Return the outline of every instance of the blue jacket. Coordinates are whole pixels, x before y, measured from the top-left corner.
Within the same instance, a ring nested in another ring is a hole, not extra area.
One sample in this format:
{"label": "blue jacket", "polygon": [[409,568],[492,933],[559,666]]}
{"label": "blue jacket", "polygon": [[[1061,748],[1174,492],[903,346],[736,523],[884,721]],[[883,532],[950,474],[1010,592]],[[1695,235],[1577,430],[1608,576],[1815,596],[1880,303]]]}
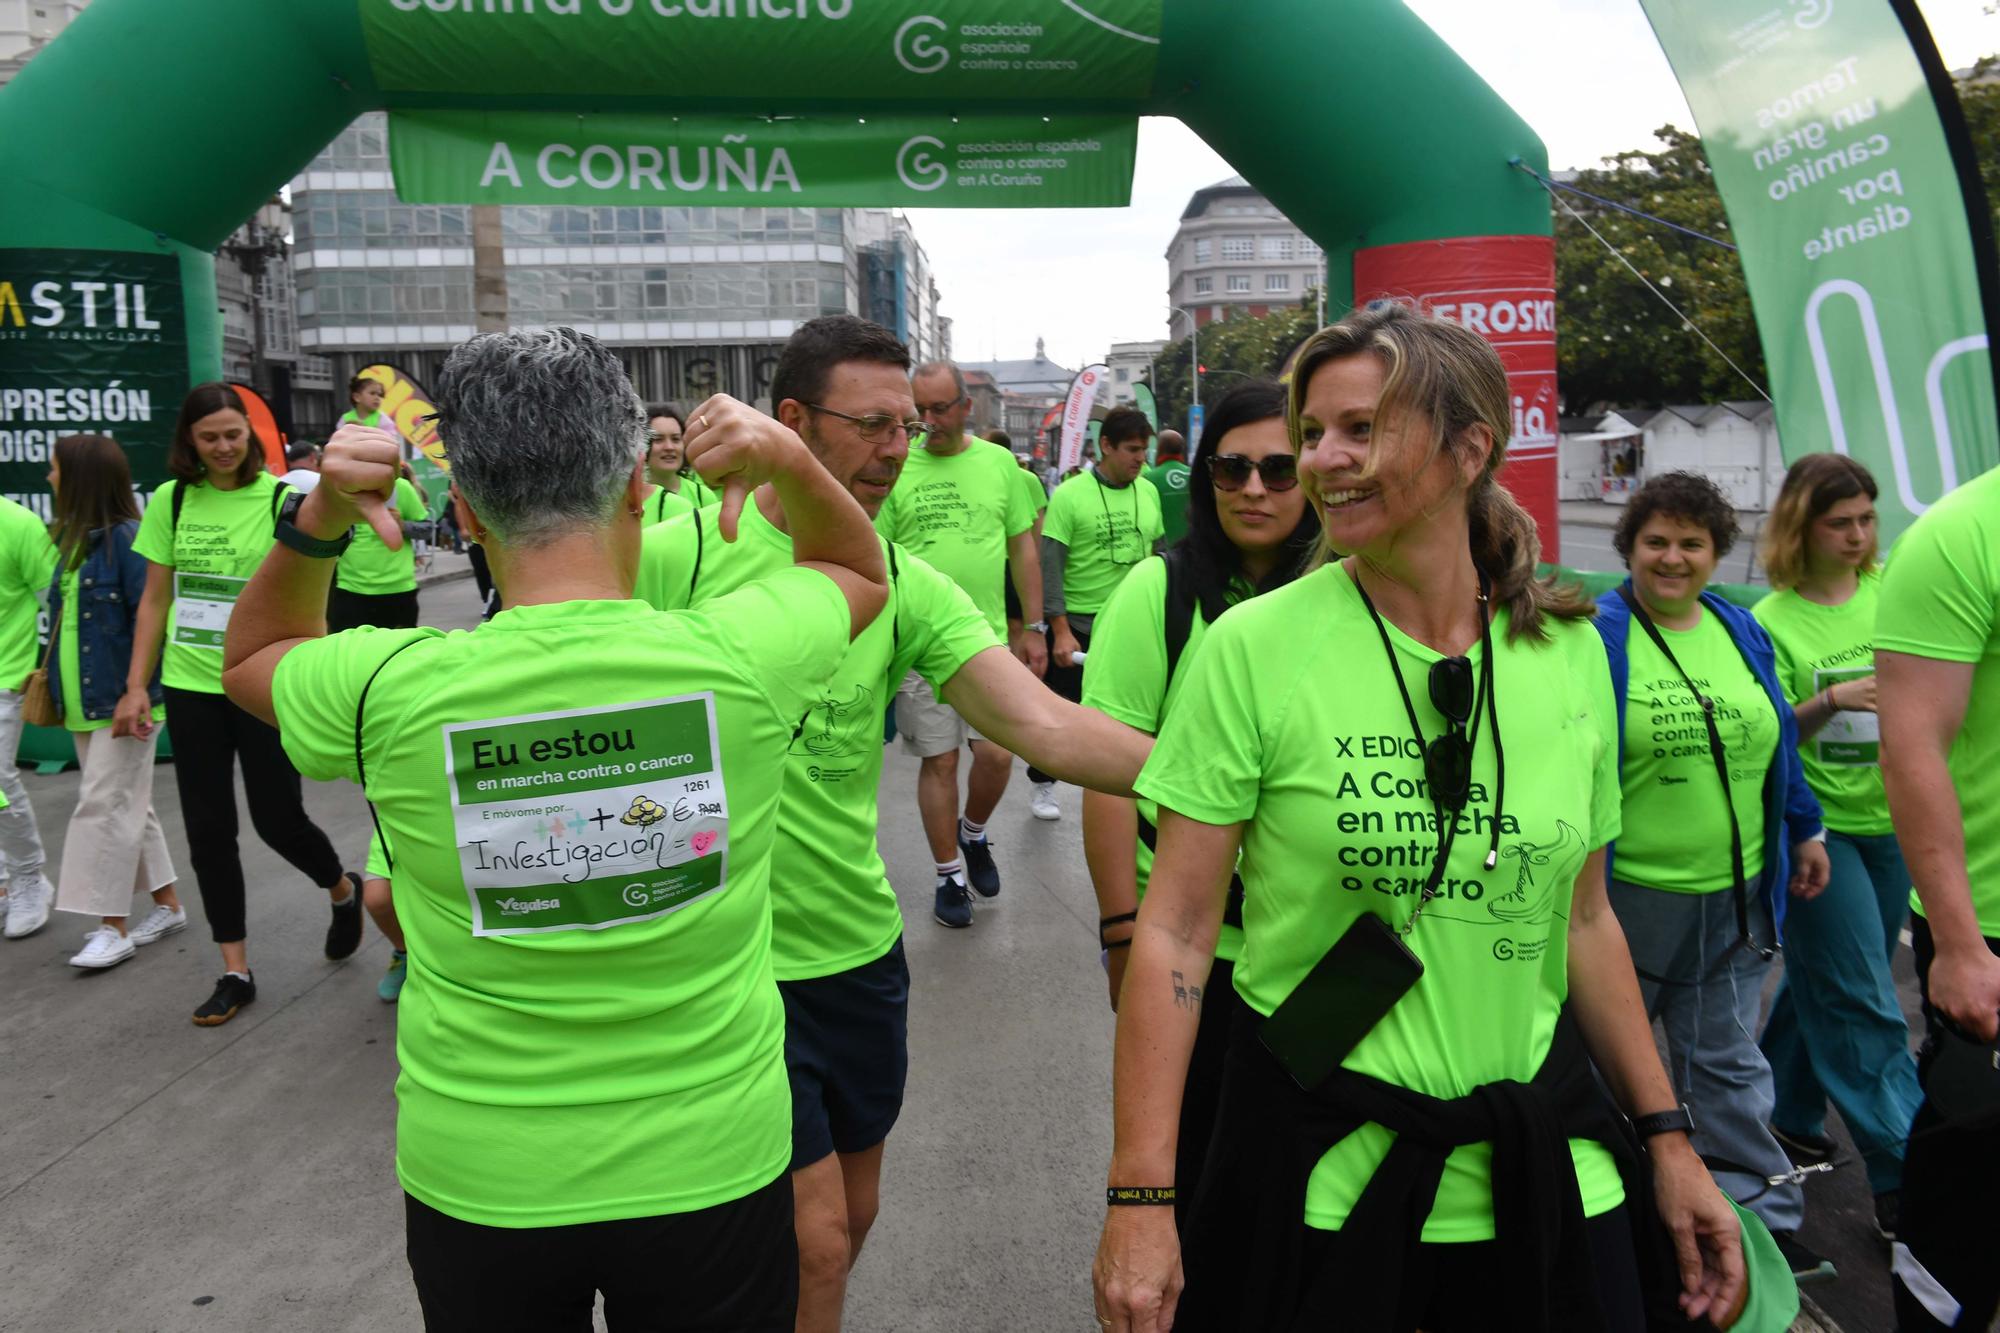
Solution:
{"label": "blue jacket", "polygon": [[[87,553],[78,572],[78,628],[77,657],[81,678],[78,688],[86,721],[112,719],[124,690],[131,660],[137,614],[147,580],[148,562],[131,548],[139,528],[138,521],[129,521],[92,532],[87,539]],[[59,716],[65,706],[61,675],[63,654],[59,643],[48,657],[48,685]],[[60,635],[63,615],[62,570],[56,569],[48,594],[49,621],[52,635]],[[164,698],[157,664],[148,690],[155,705]]]}
{"label": "blue jacket", "polygon": [[[1790,847],[1823,831],[1821,807],[1805,781],[1799,756],[1796,718],[1778,683],[1774,649],[1767,633],[1750,614],[1711,591],[1701,594],[1702,605],[1721,621],[1774,707],[1780,727],[1776,750],[1768,762],[1764,784],[1765,834],[1763,869],[1757,888],[1768,907],[1781,942],[1790,871]],[[1606,646],[1619,718],[1621,771],[1624,754],[1625,717],[1629,676],[1628,636],[1632,629],[1631,612],[1614,588],[1599,597],[1594,623]],[[1607,851],[1607,876],[1612,875],[1616,842]]]}

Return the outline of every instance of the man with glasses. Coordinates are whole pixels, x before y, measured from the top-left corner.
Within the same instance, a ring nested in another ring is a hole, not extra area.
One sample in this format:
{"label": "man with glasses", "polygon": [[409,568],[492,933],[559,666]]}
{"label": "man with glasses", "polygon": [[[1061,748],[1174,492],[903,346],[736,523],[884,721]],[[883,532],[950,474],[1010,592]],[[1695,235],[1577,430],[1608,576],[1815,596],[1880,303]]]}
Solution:
{"label": "man with glasses", "polygon": [[[1080,700],[1083,671],[1077,656],[1087,650],[1092,621],[1133,566],[1153,553],[1165,533],[1161,497],[1155,485],[1141,476],[1153,431],[1149,420],[1135,407],[1118,407],[1106,415],[1100,430],[1098,464],[1059,485],[1050,499],[1041,536],[1044,600],[1051,630],[1047,682],[1062,698]],[[1030,765],[1031,811],[1038,820],[1059,820],[1054,777]]]}
{"label": "man with glasses", "polygon": [[[774,971],[787,1013],[786,1054],[792,1092],[792,1177],[800,1262],[799,1331],[837,1330],[848,1272],[876,1216],[883,1146],[901,1108],[907,1061],[908,982],[900,908],[877,849],[877,798],[882,764],[882,705],[908,673],[928,681],[976,725],[1083,783],[1127,788],[1150,745],[1138,732],[1055,698],[998,643],[984,615],[958,586],[909,551],[884,544],[892,591],[884,611],[849,646],[791,741],[773,851],[771,945]],[[777,425],[796,432],[819,462],[871,515],[896,488],[914,428],[905,348],[888,330],[850,315],[810,320],[787,343],[771,383]],[[702,607],[791,566],[790,521],[773,488],[760,488],[743,508],[735,541],[723,540],[717,508],[646,531],[636,596],[662,610]]]}
{"label": "man with glasses", "polygon": [[[933,362],[917,367],[909,385],[928,429],[920,448],[912,448],[903,479],[878,517],[878,530],[956,582],[984,615],[996,638],[1008,632],[1002,582],[1010,569],[1026,624],[1012,644],[1015,655],[1039,676],[1045,668],[1042,576],[1033,533],[1035,514],[1014,474],[1018,471],[1010,450],[966,435],[970,403],[961,371],[951,362]],[[979,734],[919,676],[911,674],[898,692],[895,723],[907,750],[921,759],[917,803],[936,869],[934,917],[942,925],[961,929],[972,924],[972,890],[989,900],[998,894],[1001,882],[984,827],[1003,794],[1011,771],[1012,753]],[[959,747],[969,746],[973,757],[962,816],[958,789]]]}

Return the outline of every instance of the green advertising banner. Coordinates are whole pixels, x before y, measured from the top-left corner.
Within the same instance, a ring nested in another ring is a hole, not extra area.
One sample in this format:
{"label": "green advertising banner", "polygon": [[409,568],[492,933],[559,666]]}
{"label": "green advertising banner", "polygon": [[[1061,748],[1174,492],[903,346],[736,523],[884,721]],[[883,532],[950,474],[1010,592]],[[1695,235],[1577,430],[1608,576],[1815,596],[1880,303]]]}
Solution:
{"label": "green advertising banner", "polygon": [[164,456],[187,380],[188,356],[178,260],[174,256],[100,250],[0,249],[0,492],[49,519],[51,502],[46,479],[54,441],[78,432],[110,435],[126,447],[136,486],[146,494],[164,478]]}
{"label": "green advertising banner", "polygon": [[671,91],[675,97],[745,98],[776,89],[791,99],[981,101],[1063,96],[1138,101],[1150,93],[1160,40],[1162,0],[954,0],[949,6],[930,0],[359,0],[372,71],[384,91],[533,94]]}
{"label": "green advertising banner", "polygon": [[1994,382],[1973,237],[1954,159],[1917,50],[1893,3],[1843,0],[1642,0],[1689,101],[1740,250],[1766,357],[1785,457],[1831,450],[1851,455],[1877,473],[1883,536],[1890,540],[1941,494],[2000,461]]}
{"label": "green advertising banner", "polygon": [[397,111],[390,115],[392,167],[398,194],[406,203],[539,204],[777,203],[803,206],[1046,207],[1123,206],[1129,202],[1138,124],[1131,116],[943,116],[806,117],[773,121],[762,117],[457,111]]}

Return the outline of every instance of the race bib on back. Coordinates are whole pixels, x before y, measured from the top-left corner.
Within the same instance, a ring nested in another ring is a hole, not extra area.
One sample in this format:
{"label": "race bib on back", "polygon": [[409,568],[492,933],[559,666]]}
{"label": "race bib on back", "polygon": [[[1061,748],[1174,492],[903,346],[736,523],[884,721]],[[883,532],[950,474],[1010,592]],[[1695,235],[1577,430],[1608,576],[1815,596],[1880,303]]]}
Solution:
{"label": "race bib on back", "polygon": [[727,887],[728,815],[711,695],[702,695],[445,725],[443,729],[457,845],[476,936],[609,927],[664,916]]}

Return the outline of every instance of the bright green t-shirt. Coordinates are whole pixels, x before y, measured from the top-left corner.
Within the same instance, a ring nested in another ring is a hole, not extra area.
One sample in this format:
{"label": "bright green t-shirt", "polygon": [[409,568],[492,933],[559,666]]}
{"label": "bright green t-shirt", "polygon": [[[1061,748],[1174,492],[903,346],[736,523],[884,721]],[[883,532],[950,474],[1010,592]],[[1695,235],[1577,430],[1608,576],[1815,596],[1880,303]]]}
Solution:
{"label": "bright green t-shirt", "polygon": [[409,945],[409,977],[398,1014],[398,1175],[407,1192],[453,1217],[486,1226],[541,1227],[695,1211],[743,1197],[784,1173],[792,1150],[782,1008],[770,968],[769,884],[775,820],[790,735],[847,644],[850,612],[835,583],[813,570],[786,571],[698,611],[663,615],[636,601],[582,601],[511,608],[470,632],[352,630],[293,648],[277,668],[272,699],[286,753],[312,779],[357,778],[354,736],[361,691],[376,668],[407,643],[366,693],[365,783],[395,854],[396,909]]}
{"label": "bright green t-shirt", "polygon": [[48,528],[33,512],[13,501],[0,496],[0,689],[19,692],[40,660],[39,613],[57,559]]}
{"label": "bright green t-shirt", "polygon": [[[1409,917],[1436,857],[1435,820],[1400,695],[1371,620],[1344,568],[1333,564],[1236,607],[1208,628],[1137,786],[1141,794],[1190,818],[1216,825],[1243,823],[1244,943],[1235,970],[1235,987],[1253,1010],[1269,1015],[1364,911],[1398,926]],[[1602,642],[1586,622],[1552,622],[1549,643],[1509,642],[1504,612],[1492,626],[1496,699],[1507,764],[1498,866],[1483,869],[1495,820],[1495,749],[1482,735],[1472,765],[1473,786],[1440,890],[1406,941],[1425,963],[1425,974],[1345,1059],[1343,1066],[1439,1098],[1457,1098],[1493,1081],[1531,1079],[1547,1053],[1567,991],[1567,929],[1573,885],[1589,854],[1620,834],[1616,714]],[[1428,1242],[1492,1239],[1491,1144],[1474,1144],[1451,1153],[1422,1237]],[[1315,1227],[1338,1229],[1392,1142],[1390,1131],[1369,1123],[1323,1155],[1309,1182],[1305,1221]],[[1594,1217],[1624,1198],[1613,1158],[1594,1141],[1571,1141],[1584,1210]],[[1390,627],[1389,633],[1427,740],[1444,729],[1423,682],[1440,655]]]}
{"label": "bright green t-shirt", "polygon": [[899,480],[879,513],[876,526],[883,535],[919,557],[963,588],[984,616],[996,639],[1006,636],[1003,572],[1007,563],[1007,540],[1032,528],[1036,512],[1013,475],[1021,471],[1008,448],[968,437],[961,452],[941,456],[924,449],[912,449]]}
{"label": "bright green t-shirt", "polygon": [[1187,531],[1187,513],[1190,467],[1184,460],[1169,459],[1144,470],[1143,476],[1154,485],[1160,496],[1165,540],[1168,544],[1176,543]]}
{"label": "bright green t-shirt", "polygon": [[647,498],[643,507],[642,524],[649,527],[663,523],[671,518],[694,511],[695,505],[682,493],[677,493],[659,485]]}
{"label": "bright green t-shirt", "polygon": [[1045,511],[1049,502],[1049,493],[1039,477],[1029,469],[1021,468],[1016,464],[1017,481],[1027,502],[1032,506],[1034,514],[1038,515]]}
{"label": "bright green t-shirt", "polygon": [[[1840,606],[1827,606],[1805,599],[1795,589],[1771,592],[1752,611],[1773,641],[1780,687],[1794,707],[1839,683],[1874,674],[1873,646],[1880,581],[1879,571],[1861,574],[1855,594]],[[1879,837],[1893,832],[1879,769],[1879,727],[1876,713],[1842,710],[1799,747],[1805,778],[1822,805],[1826,827],[1851,835]]]}
{"label": "bright green t-shirt", "polygon": [[[408,539],[399,550],[390,550],[369,523],[355,523],[352,542],[337,561],[336,580],[338,587],[352,593],[374,596],[408,592],[417,589],[414,545]],[[423,493],[406,478],[398,477],[392,506],[404,523],[419,522],[426,518],[427,508]]]}
{"label": "bright green t-shirt", "polygon": [[1068,551],[1063,577],[1063,598],[1068,615],[1091,615],[1101,610],[1130,569],[1149,556],[1164,530],[1159,492],[1142,476],[1128,486],[1114,489],[1103,484],[1094,467],[1065,482],[1054,491],[1044,522],[1043,537],[1063,543]]}
{"label": "bright green t-shirt", "polygon": [[164,686],[220,695],[224,637],[236,599],[273,544],[278,491],[285,489],[270,473],[259,473],[249,484],[224,492],[204,482],[188,487],[177,529],[171,506],[175,489],[186,484],[173,479],[160,485],[147,505],[133,549],[145,559],[173,570],[174,598],[167,625],[161,676]]}
{"label": "bright green t-shirt", "polygon": [[[999,645],[984,618],[958,586],[908,552],[896,551],[892,600],[848,648],[833,676],[814,699],[790,746],[772,865],[772,954],[778,981],[806,980],[846,971],[882,957],[902,934],[902,915],[877,847],[877,797],[883,760],[882,717],[902,679],[914,668],[939,693],[970,657]],[[736,543],[723,541],[715,506],[688,519],[647,530],[635,596],[659,609],[698,607],[793,567],[794,545],[753,502],[745,506]]]}
{"label": "bright green t-shirt", "polygon": [[[87,719],[81,693],[80,618],[78,596],[80,568],[71,568],[63,571],[61,579],[62,611],[58,651],[61,660],[62,724],[66,730],[73,732],[95,731],[110,727],[115,719],[110,717],[94,720]],[[164,705],[155,705],[152,711],[153,722],[164,722]],[[120,694],[124,677],[122,668],[118,680]]]}
{"label": "bright green t-shirt", "polygon": [[[1188,638],[1169,680],[1165,636],[1166,561],[1152,556],[1133,569],[1094,622],[1084,670],[1082,704],[1155,737],[1176,700],[1207,626],[1198,603],[1192,609]],[[1242,929],[1224,923],[1216,947],[1216,957],[1233,962],[1242,952]],[[1144,899],[1154,855],[1142,838],[1136,845],[1136,881],[1139,898]],[[1140,818],[1158,824],[1157,804],[1142,797],[1137,803]]]}
{"label": "bright green t-shirt", "polygon": [[[1613,872],[1619,880],[1683,894],[1721,892],[1731,887],[1730,821],[1711,753],[1701,707],[1652,640],[1635,621],[1628,639],[1629,668],[1622,781],[1626,814],[1625,833],[1617,843]],[[1731,796],[1742,838],[1745,875],[1752,888],[1764,865],[1764,783],[1779,744],[1779,722],[1771,702],[1720,619],[1705,609],[1699,625],[1687,631],[1659,627],[1674,655],[1696,685],[1715,701],[1717,726],[1730,767]]]}
{"label": "bright green t-shirt", "polygon": [[700,476],[690,469],[681,475],[681,483],[678,493],[695,509],[706,508],[719,502],[719,493],[707,485]]}
{"label": "bright green t-shirt", "polygon": [[[1877,620],[1875,648],[1975,666],[1964,719],[1948,757],[1949,770],[1961,804],[1968,876],[1981,933],[2000,938],[2000,469],[1982,474],[1940,499],[1897,541],[1886,573]],[[1922,914],[1921,904],[1913,892],[1912,908]]]}

